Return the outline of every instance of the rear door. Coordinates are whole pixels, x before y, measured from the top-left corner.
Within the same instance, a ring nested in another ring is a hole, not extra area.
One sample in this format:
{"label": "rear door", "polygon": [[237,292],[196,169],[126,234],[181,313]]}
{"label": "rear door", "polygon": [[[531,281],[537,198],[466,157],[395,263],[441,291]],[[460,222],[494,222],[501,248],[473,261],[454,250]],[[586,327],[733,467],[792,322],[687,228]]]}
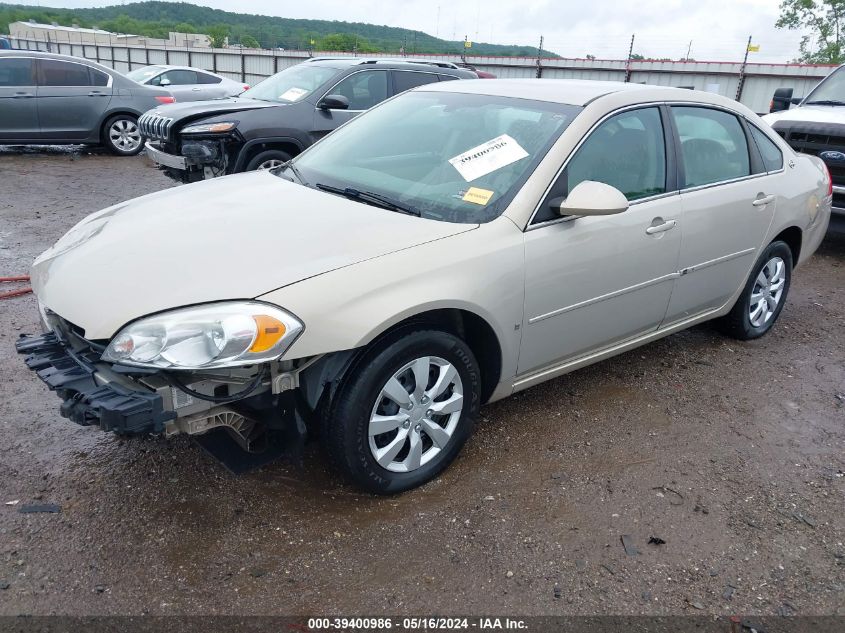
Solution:
{"label": "rear door", "polygon": [[35,60],[31,58],[15,57],[0,57],[0,139],[9,140],[38,140],[40,133],[38,123],[36,100],[37,89],[35,81]]}
{"label": "rear door", "polygon": [[346,97],[349,102],[349,108],[344,110],[328,110],[316,109],[312,134],[318,140],[352,118],[383,101],[388,97],[389,76],[386,69],[381,70],[367,70],[353,72],[337,83],[320,97],[331,95],[340,95]]}
{"label": "rear door", "polygon": [[683,237],[679,265],[680,276],[675,285],[665,323],[669,325],[721,307],[745,281],[773,218],[778,201],[778,171],[783,170],[783,157],[773,158],[771,172],[767,171],[746,123],[732,112],[713,107],[683,105],[670,108],[678,137],[678,151],[681,160]]}
{"label": "rear door", "polygon": [[37,78],[38,82],[38,115],[42,138],[46,140],[84,140],[94,135],[110,102],[112,95],[112,81],[109,75],[84,64],[70,61],[43,58],[38,60]]}
{"label": "rear door", "polygon": [[419,86],[438,82],[438,74],[431,72],[391,70],[393,87],[393,95],[406,91]]}

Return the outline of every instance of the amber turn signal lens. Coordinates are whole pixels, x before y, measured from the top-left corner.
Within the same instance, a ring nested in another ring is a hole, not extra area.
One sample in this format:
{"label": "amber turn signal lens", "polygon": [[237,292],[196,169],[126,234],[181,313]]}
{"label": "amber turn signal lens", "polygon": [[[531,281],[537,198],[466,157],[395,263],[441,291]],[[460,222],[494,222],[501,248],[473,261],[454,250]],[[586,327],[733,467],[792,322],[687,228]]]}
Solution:
{"label": "amber turn signal lens", "polygon": [[286,329],[283,323],[272,317],[265,315],[254,315],[253,318],[257,327],[257,333],[254,342],[248,351],[256,353],[267,351],[277,344],[285,334]]}

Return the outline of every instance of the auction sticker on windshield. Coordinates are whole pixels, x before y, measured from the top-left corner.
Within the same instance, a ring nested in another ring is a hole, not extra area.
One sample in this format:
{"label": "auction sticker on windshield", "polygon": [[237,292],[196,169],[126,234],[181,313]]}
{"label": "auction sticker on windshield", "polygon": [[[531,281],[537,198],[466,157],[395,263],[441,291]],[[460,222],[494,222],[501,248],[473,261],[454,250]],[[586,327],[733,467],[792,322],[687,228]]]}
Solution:
{"label": "auction sticker on windshield", "polygon": [[449,160],[450,164],[458,171],[465,181],[470,182],[528,156],[527,152],[509,135],[503,134],[483,144],[473,148]]}
{"label": "auction sticker on windshield", "polygon": [[309,90],[295,87],[292,87],[278,97],[281,99],[289,101],[297,101],[303,97],[308,94]]}

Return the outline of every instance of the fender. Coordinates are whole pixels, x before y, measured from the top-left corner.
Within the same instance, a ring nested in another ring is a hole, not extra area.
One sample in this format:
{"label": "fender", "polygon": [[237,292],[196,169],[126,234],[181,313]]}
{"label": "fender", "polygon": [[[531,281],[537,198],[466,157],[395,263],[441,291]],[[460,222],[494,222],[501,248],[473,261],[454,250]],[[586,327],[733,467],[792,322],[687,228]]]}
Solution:
{"label": "fender", "polygon": [[250,154],[250,149],[258,145],[269,143],[288,143],[294,145],[301,152],[312,144],[313,141],[305,143],[301,139],[291,136],[275,136],[273,137],[264,137],[252,139],[246,142],[239,151],[237,159],[234,166],[234,173],[243,171],[246,161],[246,157]]}

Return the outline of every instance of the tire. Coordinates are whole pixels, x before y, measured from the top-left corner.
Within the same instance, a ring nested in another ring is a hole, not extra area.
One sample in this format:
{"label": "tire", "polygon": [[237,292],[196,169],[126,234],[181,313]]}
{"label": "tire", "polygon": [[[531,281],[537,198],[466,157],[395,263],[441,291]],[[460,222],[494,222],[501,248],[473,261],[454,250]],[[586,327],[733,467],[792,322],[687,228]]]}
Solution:
{"label": "tire", "polygon": [[135,156],[144,148],[144,143],[137,125],[137,117],[127,114],[119,114],[108,119],[103,127],[102,143],[111,153],[121,156]]}
{"label": "tire", "polygon": [[[755,264],[739,298],[730,313],[717,322],[720,329],[727,335],[740,340],[749,340],[761,337],[769,331],[777,320],[785,304],[790,285],[793,265],[792,251],[784,241],[774,241],[761,254]],[[773,277],[776,281],[771,283]]]}
{"label": "tire", "polygon": [[[351,481],[367,491],[378,494],[393,494],[419,486],[435,477],[453,461],[472,432],[480,408],[481,376],[476,359],[465,342],[451,334],[439,330],[405,329],[378,341],[350,368],[323,417],[321,435],[324,447],[332,464]],[[422,395],[417,389],[415,370],[425,374],[426,386]],[[385,393],[389,388],[393,396],[411,402],[403,409]],[[384,433],[370,435],[371,428],[386,428]],[[434,408],[444,410],[443,414],[431,413]],[[382,454],[382,462],[377,461],[375,451]],[[404,389],[404,396],[393,388]],[[398,445],[398,452],[389,450]],[[433,428],[435,422],[440,430]]]}
{"label": "tire", "polygon": [[291,156],[285,152],[280,150],[267,150],[259,153],[252,158],[246,166],[245,171],[252,171],[264,169],[272,169],[290,160]]}

